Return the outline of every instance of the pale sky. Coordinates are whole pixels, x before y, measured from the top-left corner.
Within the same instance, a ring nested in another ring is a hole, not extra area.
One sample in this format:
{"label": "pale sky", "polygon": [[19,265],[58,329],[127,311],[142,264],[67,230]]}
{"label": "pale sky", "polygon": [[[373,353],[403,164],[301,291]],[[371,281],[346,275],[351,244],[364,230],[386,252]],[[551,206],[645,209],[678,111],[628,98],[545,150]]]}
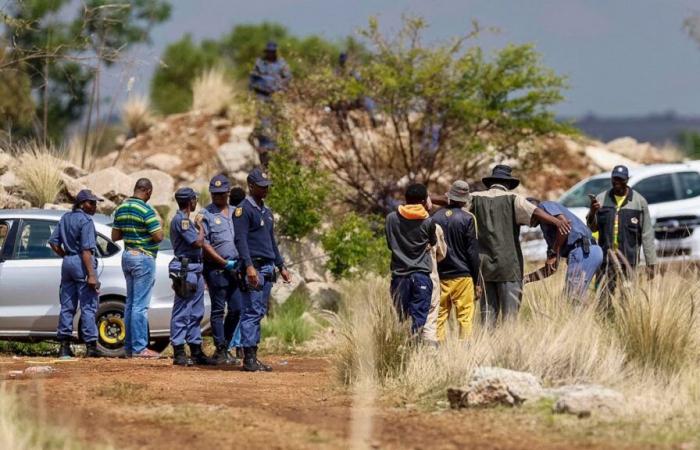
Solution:
{"label": "pale sky", "polygon": [[565,93],[567,100],[555,109],[562,116],[578,116],[591,112],[607,116],[636,115],[672,110],[685,115],[700,115],[700,47],[688,37],[682,28],[683,19],[700,11],[700,0],[375,0],[371,1],[307,0],[172,0],[173,10],[171,19],[153,30],[153,47],[137,50],[139,65],[123,69],[108,82],[107,90],[124,95],[127,84],[116,79],[135,77],[134,90],[147,93],[150,78],[159,56],[167,44],[190,32],[195,39],[220,37],[237,24],[259,22],[265,20],[279,22],[298,35],[319,34],[330,39],[341,38],[366,25],[369,16],[377,16],[384,30],[396,30],[400,25],[402,14],[420,15],[430,23],[427,39],[438,40],[465,33],[474,19],[486,27],[498,27],[500,33],[483,35],[479,42],[487,49],[499,48],[508,43],[534,43],[547,65],[569,78],[570,89]]}

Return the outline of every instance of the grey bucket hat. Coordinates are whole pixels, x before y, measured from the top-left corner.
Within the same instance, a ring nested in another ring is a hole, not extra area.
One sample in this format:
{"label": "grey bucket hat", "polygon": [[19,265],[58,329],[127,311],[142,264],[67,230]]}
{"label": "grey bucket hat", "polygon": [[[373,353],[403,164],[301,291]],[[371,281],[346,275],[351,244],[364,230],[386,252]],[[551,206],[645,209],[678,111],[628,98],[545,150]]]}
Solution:
{"label": "grey bucket hat", "polygon": [[447,195],[448,200],[465,203],[469,202],[470,196],[470,190],[469,185],[466,181],[462,180],[456,180],[452,185]]}

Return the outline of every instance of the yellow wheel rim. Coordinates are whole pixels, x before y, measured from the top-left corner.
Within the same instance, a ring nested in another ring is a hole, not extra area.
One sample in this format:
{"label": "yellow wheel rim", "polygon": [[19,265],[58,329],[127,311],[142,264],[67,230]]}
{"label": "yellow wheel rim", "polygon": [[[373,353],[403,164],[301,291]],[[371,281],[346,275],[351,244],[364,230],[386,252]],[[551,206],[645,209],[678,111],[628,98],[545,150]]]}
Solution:
{"label": "yellow wheel rim", "polygon": [[[125,324],[122,318],[113,316],[103,318],[100,322],[99,334],[102,341],[108,344],[116,344],[124,340],[126,332]],[[118,334],[115,335],[115,330],[118,326]]]}

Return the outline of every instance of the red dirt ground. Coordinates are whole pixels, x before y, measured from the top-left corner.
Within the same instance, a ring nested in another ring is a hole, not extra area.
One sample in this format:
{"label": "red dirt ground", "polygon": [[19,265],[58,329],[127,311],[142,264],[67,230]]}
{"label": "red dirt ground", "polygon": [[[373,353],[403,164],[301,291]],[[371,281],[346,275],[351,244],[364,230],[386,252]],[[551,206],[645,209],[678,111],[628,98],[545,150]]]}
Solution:
{"label": "red dirt ground", "polygon": [[[6,379],[7,386],[18,393],[27,407],[48,423],[73,430],[77,438],[88,444],[111,444],[118,448],[160,449],[265,448],[349,448],[352,397],[334,383],[330,363],[324,358],[292,357],[269,357],[275,372],[251,374],[232,369],[174,368],[169,359],[150,361],[108,359],[61,362],[45,358],[24,358],[0,357],[0,378]],[[370,446],[376,448],[448,449],[457,448],[486,449],[548,449],[601,448],[601,442],[573,442],[527,414],[518,414],[494,410],[425,412],[381,404],[376,409]],[[41,363],[53,365],[59,370],[48,377],[39,379],[9,379],[8,372]]]}

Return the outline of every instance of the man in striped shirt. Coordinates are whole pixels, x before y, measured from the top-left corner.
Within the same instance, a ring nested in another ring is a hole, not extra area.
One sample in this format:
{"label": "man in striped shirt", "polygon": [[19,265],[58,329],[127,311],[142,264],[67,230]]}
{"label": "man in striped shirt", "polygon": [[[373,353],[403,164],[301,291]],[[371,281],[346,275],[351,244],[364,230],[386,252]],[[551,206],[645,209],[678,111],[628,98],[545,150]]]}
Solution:
{"label": "man in striped shirt", "polygon": [[126,279],[127,291],[125,310],[125,324],[126,332],[124,346],[127,357],[141,357],[148,358],[159,357],[158,353],[146,348],[149,342],[148,327],[148,310],[151,298],[151,291],[155,281],[156,266],[155,261],[159,245],[163,238],[162,226],[153,208],[147,204],[152,195],[153,187],[150,179],[142,178],[136,182],[133,196],[125,200],[115,211],[112,233],[112,238],[115,242],[123,238],[125,250],[122,256],[122,268]]}

